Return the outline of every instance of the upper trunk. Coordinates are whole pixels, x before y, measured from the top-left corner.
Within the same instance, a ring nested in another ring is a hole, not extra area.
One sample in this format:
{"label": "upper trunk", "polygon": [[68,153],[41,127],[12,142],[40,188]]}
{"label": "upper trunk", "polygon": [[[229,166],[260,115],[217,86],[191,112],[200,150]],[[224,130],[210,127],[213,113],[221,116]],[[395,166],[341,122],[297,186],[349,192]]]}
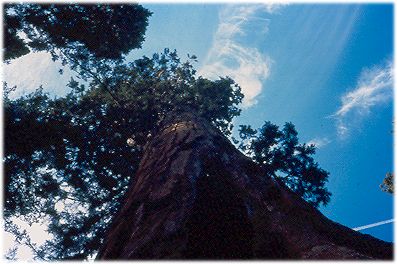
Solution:
{"label": "upper trunk", "polygon": [[218,130],[205,120],[191,113],[180,113],[174,112],[164,120],[158,133],[145,147],[144,154],[139,168],[122,208],[115,218],[103,246],[96,259],[228,259],[233,258],[254,259],[392,259],[392,244],[352,230],[330,220],[271,176],[268,172],[238,151]]}

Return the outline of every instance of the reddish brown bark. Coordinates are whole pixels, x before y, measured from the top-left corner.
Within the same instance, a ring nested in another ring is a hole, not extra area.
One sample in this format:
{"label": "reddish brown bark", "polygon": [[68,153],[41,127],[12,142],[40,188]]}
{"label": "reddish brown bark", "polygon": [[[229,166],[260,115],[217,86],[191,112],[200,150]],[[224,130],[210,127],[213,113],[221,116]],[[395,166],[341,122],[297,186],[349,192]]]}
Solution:
{"label": "reddish brown bark", "polygon": [[261,167],[242,154],[215,128],[203,119],[192,113],[172,113],[163,123],[159,132],[147,145],[138,171],[121,210],[116,216],[97,258],[101,260],[108,259],[255,259],[392,259],[392,244],[352,230],[330,220],[279,182],[275,180]]}

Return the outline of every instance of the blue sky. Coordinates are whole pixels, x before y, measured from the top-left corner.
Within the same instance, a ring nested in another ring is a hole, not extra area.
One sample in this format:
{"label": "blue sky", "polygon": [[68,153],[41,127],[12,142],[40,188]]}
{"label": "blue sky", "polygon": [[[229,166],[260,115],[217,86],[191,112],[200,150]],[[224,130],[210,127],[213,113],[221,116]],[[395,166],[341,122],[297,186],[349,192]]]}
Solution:
{"label": "blue sky", "polygon": [[[393,171],[393,137],[392,131],[393,97],[393,6],[389,4],[300,4],[278,5],[172,4],[143,4],[154,13],[150,19],[145,41],[141,50],[132,51],[128,56],[129,60],[161,51],[165,48],[176,49],[181,57],[186,58],[187,53],[197,55],[199,60],[195,66],[200,74],[209,78],[228,75],[240,84],[245,95],[242,115],[235,120],[236,125],[249,124],[256,128],[268,120],[281,126],[290,121],[295,124],[302,142],[315,143],[318,147],[316,158],[322,168],[330,172],[328,187],[333,194],[330,204],[320,210],[330,219],[352,228],[393,218],[393,197],[379,190],[379,185],[387,172]],[[49,56],[44,54],[32,54],[15,61],[5,67],[5,79],[12,85],[20,85],[19,94],[37,88],[39,84],[44,84],[44,88],[59,96],[67,92],[64,85],[70,76],[70,71],[60,78],[57,72],[58,66],[50,61]],[[393,241],[393,224],[389,224],[360,231],[387,241]]]}

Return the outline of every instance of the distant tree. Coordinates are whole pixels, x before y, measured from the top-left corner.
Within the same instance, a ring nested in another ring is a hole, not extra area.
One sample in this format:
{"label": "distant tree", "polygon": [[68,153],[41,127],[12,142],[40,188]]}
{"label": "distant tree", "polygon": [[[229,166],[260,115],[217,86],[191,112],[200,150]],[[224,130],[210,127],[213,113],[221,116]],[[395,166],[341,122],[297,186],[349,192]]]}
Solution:
{"label": "distant tree", "polygon": [[383,181],[380,186],[381,190],[385,192],[393,194],[394,192],[394,177],[393,173],[388,172],[385,177]]}
{"label": "distant tree", "polygon": [[317,207],[321,204],[325,205],[329,202],[331,194],[327,189],[325,185],[328,179],[329,173],[320,167],[313,157],[315,153],[315,145],[299,144],[298,133],[292,123],[285,123],[284,127],[280,130],[278,126],[268,121],[266,121],[262,127],[257,131],[246,125],[240,126],[239,134],[241,141],[239,147],[241,150],[251,157],[277,178],[283,181],[292,190],[313,205]]}
{"label": "distant tree", "polygon": [[[394,174],[391,172],[387,172],[385,177],[379,187],[383,191],[392,194],[394,193]],[[391,133],[393,134],[394,132],[394,119],[392,122],[392,128],[390,132]]]}

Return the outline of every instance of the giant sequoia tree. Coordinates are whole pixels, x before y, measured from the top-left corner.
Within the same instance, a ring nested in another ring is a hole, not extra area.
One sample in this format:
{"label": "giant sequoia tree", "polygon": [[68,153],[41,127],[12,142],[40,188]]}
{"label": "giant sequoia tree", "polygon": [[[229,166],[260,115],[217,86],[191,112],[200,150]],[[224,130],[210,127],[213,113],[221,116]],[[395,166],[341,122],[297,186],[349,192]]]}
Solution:
{"label": "giant sequoia tree", "polygon": [[173,109],[189,106],[209,120],[226,134],[230,133],[231,119],[241,111],[235,106],[243,99],[239,88],[229,77],[213,81],[195,77],[195,73],[189,62],[181,63],[175,52],[166,51],[162,54],[156,54],[150,59],[145,57],[127,65],[122,65],[114,69],[114,85],[105,88],[102,84],[92,83],[90,87],[85,87],[72,79],[69,85],[73,90],[64,98],[52,99],[40,89],[32,94],[16,100],[6,99],[4,103],[5,139],[5,194],[4,215],[7,222],[7,229],[18,235],[18,231],[11,221],[12,217],[17,217],[29,222],[45,221],[54,238],[38,251],[41,257],[48,259],[71,258],[84,258],[97,250],[113,215],[117,211],[129,182],[133,179],[142,155],[143,147],[158,128],[158,123]]}
{"label": "giant sequoia tree", "polygon": [[[60,45],[53,55],[60,56],[88,82],[87,86],[73,79],[68,83],[71,91],[66,97],[54,99],[39,89],[34,93],[15,100],[4,99],[5,144],[4,153],[4,216],[7,230],[15,234],[19,240],[33,248],[37,257],[43,259],[81,259],[99,251],[99,259],[158,258],[391,258],[391,245],[353,231],[332,222],[320,214],[312,205],[327,204],[330,195],[324,185],[329,175],[313,161],[314,147],[299,143],[295,128],[288,122],[282,130],[270,123],[265,123],[258,133],[246,126],[241,129],[240,147],[247,155],[242,154],[228,140],[232,133],[232,119],[240,113],[239,105],[243,97],[239,86],[228,77],[213,81],[197,76],[192,66],[193,57],[182,63],[176,53],[169,50],[125,64],[114,63],[116,55],[103,58],[102,45],[97,46],[80,39],[65,38],[61,41],[49,31],[45,43]],[[106,18],[119,17],[121,25],[126,7],[112,6],[33,6],[32,12],[43,16],[39,22],[51,17],[63,19],[59,14],[66,14],[78,21],[82,12],[99,20],[101,13]],[[31,223],[41,222],[47,225],[52,238],[41,247],[36,247],[25,233],[12,223],[15,217]],[[24,7],[8,9],[10,17],[18,14],[29,22],[29,10]],[[87,56],[76,56],[71,47],[77,47]],[[124,54],[127,49],[120,48],[115,54]]]}
{"label": "giant sequoia tree", "polygon": [[392,259],[392,244],[359,233],[330,220],[275,178],[267,167],[255,163],[237,150],[219,130],[191,110],[171,112],[161,123],[155,137],[146,144],[140,166],[128,191],[122,207],[115,218],[97,258],[100,259],[276,259]]}

